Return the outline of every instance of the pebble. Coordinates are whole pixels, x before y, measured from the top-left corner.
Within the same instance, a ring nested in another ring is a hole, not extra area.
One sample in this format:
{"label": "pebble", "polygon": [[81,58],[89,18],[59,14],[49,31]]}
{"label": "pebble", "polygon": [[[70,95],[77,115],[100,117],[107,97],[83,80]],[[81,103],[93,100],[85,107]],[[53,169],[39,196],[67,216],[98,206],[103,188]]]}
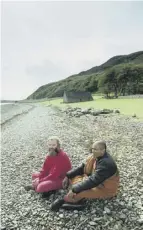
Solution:
{"label": "pebble", "polygon": [[114,230],[120,230],[120,226],[116,224],[114,226]]}
{"label": "pebble", "polygon": [[141,224],[143,224],[143,214],[142,216],[140,216],[139,220],[138,218],[138,223]]}
{"label": "pebble", "polygon": [[80,213],[77,211],[79,210],[77,210],[72,211],[76,214]]}
{"label": "pebble", "polygon": [[120,205],[123,206],[126,204],[123,202],[119,202]]}
{"label": "pebble", "polygon": [[99,221],[103,218],[101,217],[96,217],[93,219],[96,223],[96,221]]}
{"label": "pebble", "polygon": [[61,218],[64,218],[64,214],[59,214],[60,219]]}
{"label": "pebble", "polygon": [[109,208],[105,207],[104,210],[105,213],[110,214],[111,214],[111,210]]}
{"label": "pebble", "polygon": [[122,213],[122,214],[119,215],[119,217],[121,220],[125,220],[127,218],[126,215]]}
{"label": "pebble", "polygon": [[98,224],[95,222],[91,221],[88,223],[92,226],[96,226]]}
{"label": "pebble", "polygon": [[96,210],[92,210],[91,213],[91,214],[95,214],[96,212]]}
{"label": "pebble", "polygon": [[85,217],[83,216],[81,216],[80,219],[81,222],[85,220]]}

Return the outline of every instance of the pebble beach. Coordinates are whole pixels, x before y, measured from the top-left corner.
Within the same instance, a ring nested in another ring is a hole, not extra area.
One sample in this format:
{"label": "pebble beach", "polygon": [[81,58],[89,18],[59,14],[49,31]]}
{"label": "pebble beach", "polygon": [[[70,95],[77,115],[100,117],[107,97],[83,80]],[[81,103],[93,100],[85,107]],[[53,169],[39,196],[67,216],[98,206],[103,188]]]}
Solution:
{"label": "pebble beach", "polygon": [[[63,110],[51,106],[47,107],[39,104],[34,104],[11,104],[1,106],[1,200],[1,225],[7,230],[68,230],[100,230],[104,229],[109,230],[139,230],[143,229],[143,143],[143,122],[138,121],[131,117],[124,116],[120,114],[100,114],[98,117],[91,114],[86,114],[80,117],[70,116]],[[42,199],[40,194],[36,194],[34,191],[26,192],[23,186],[31,183],[31,173],[39,170],[47,153],[47,138],[52,135],[59,136],[62,142],[62,147],[67,152],[70,157],[74,168],[80,164],[88,155],[89,142],[93,140],[105,139],[110,153],[115,159],[118,165],[121,180],[119,192],[116,198],[108,200],[93,200],[87,201],[87,207],[82,211],[68,211],[60,209],[59,212],[51,212],[50,206],[55,199],[64,195],[67,191],[61,190],[50,196],[48,200]]]}

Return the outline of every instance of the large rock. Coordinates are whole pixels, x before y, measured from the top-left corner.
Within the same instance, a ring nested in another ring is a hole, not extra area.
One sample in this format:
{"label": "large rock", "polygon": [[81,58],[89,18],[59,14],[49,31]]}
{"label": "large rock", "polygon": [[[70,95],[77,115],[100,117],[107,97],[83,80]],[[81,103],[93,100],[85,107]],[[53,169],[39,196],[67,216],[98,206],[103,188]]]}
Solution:
{"label": "large rock", "polygon": [[115,112],[113,113],[118,113],[119,115],[120,111],[117,109],[113,110]]}
{"label": "large rock", "polygon": [[100,115],[102,111],[100,110],[92,110],[90,113],[91,115],[96,116]]}
{"label": "large rock", "polygon": [[101,112],[101,114],[108,114],[113,113],[113,110],[107,109],[103,109]]}
{"label": "large rock", "polygon": [[92,110],[88,109],[81,109],[81,113],[84,114],[90,114],[90,111]]}

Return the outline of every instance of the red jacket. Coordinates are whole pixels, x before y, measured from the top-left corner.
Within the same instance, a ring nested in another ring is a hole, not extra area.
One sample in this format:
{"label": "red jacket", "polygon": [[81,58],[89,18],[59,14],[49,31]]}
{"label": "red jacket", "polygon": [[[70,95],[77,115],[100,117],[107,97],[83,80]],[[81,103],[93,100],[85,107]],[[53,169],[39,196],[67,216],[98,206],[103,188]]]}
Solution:
{"label": "red jacket", "polygon": [[60,152],[55,156],[47,156],[44,163],[41,172],[40,170],[40,174],[39,178],[40,182],[50,180],[56,180],[61,179],[62,181],[65,177],[67,172],[72,168],[70,160],[66,153],[62,150],[60,150]]}

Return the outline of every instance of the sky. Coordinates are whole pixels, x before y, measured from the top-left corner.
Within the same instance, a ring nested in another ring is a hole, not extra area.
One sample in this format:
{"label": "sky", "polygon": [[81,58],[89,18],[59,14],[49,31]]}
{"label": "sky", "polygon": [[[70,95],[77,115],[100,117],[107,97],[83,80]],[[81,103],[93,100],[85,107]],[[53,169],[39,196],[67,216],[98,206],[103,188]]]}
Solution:
{"label": "sky", "polygon": [[89,2],[76,2],[32,1],[3,1],[1,8],[1,91],[1,99],[6,99],[17,100],[24,99],[34,92],[39,86],[55,81],[59,80],[101,64],[116,55],[127,54],[138,51],[143,50],[143,2],[123,1],[109,1],[99,2],[95,1]]}

